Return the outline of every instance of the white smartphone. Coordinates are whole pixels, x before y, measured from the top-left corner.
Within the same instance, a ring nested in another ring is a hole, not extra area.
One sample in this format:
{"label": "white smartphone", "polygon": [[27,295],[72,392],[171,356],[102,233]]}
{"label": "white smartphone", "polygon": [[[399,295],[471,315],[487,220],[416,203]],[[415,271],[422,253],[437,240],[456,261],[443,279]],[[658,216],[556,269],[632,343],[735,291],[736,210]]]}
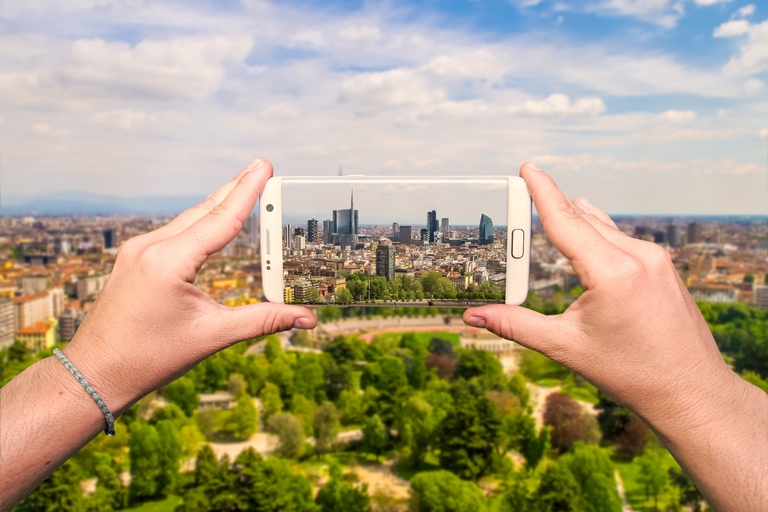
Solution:
{"label": "white smartphone", "polygon": [[380,177],[345,176],[341,177],[274,177],[268,180],[259,202],[263,294],[269,302],[332,305],[467,307],[492,303],[522,304],[527,296],[529,281],[532,201],[524,179],[517,177]]}

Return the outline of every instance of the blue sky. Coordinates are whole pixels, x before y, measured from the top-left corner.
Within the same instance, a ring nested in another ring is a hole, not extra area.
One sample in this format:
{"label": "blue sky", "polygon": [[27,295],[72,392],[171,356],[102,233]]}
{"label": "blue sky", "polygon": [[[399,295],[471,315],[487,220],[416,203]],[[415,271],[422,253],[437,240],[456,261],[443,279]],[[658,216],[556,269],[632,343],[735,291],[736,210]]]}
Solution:
{"label": "blue sky", "polygon": [[496,0],[400,2],[317,2],[249,0],[167,2],[148,0],[6,0],[0,4],[0,192],[4,197],[79,189],[127,196],[156,194],[207,195],[255,156],[268,157],[281,175],[334,175],[341,164],[347,173],[381,175],[514,175],[522,162],[533,160],[551,174],[570,197],[581,195],[615,214],[766,214],[768,208],[768,4],[735,0]]}

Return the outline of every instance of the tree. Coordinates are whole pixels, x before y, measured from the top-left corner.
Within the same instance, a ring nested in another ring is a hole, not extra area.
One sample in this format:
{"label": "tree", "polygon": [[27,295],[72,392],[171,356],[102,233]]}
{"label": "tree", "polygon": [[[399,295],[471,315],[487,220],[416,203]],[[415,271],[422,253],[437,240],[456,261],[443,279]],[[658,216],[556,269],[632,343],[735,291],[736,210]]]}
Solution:
{"label": "tree", "polygon": [[543,416],[544,424],[552,426],[551,439],[552,448],[560,449],[562,453],[569,447],[571,443],[578,441],[586,441],[587,435],[587,430],[583,419],[581,406],[569,395],[565,393],[552,393],[546,397],[544,416]]}
{"label": "tree", "polygon": [[330,478],[324,487],[320,489],[315,500],[322,512],[371,512],[370,498],[367,492],[367,484],[365,484],[359,489],[354,488],[348,483],[343,480],[341,468],[337,462],[333,461],[329,470],[330,474]]}
{"label": "tree", "polygon": [[586,505],[589,512],[622,512],[623,501],[617,490],[615,475],[615,469],[607,454],[598,447],[590,446],[577,442],[572,445],[568,453],[558,458],[558,464],[569,471],[580,488]]}
{"label": "tree", "polygon": [[540,485],[533,497],[534,502],[538,505],[538,510],[542,512],[586,512],[587,508],[581,493],[581,490],[571,473],[559,465],[554,465],[548,467],[541,477]]}
{"label": "tree", "polygon": [[195,423],[193,419],[187,416],[185,412],[175,403],[172,402],[161,408],[156,409],[153,413],[150,422],[156,425],[159,421],[167,420],[171,421],[178,430],[185,425],[191,425]]}
{"label": "tree", "polygon": [[286,458],[296,458],[302,455],[305,441],[305,435],[301,420],[292,414],[280,412],[270,417],[268,425],[268,430],[279,437],[279,443],[275,452],[278,456]]}
{"label": "tree", "polygon": [[292,342],[294,346],[299,347],[311,348],[313,344],[312,336],[309,330],[298,329],[294,331]]}
{"label": "tree", "polygon": [[629,457],[635,457],[643,454],[645,448],[648,429],[644,422],[638,417],[631,413],[626,418],[623,429],[615,438],[616,448],[616,452],[621,455]]}
{"label": "tree", "polygon": [[345,288],[343,288],[336,293],[336,303],[342,305],[346,305],[351,303],[353,299],[352,294]]}
{"label": "tree", "polygon": [[432,472],[420,473],[413,478],[410,483],[411,487],[410,491],[409,512],[463,512],[467,511],[480,512],[487,510],[484,494],[474,483],[463,481],[451,472],[440,470]]}
{"label": "tree", "polygon": [[526,460],[526,468],[530,470],[535,470],[550,448],[551,427],[547,426],[542,427],[541,431],[537,432],[535,420],[529,415],[521,411],[517,415],[510,417],[504,419],[504,431],[507,441],[507,448],[516,450],[523,455]]}
{"label": "tree", "polygon": [[504,381],[503,368],[500,361],[495,356],[492,352],[484,350],[467,349],[469,350],[461,350],[453,376],[455,378],[463,378],[467,380],[477,378],[483,389],[489,389],[502,386]]}
{"label": "tree", "polygon": [[267,338],[264,349],[264,354],[268,361],[271,363],[282,356],[282,348],[280,339],[275,335],[268,335]]}
{"label": "tree", "polygon": [[219,465],[215,454],[210,445],[205,443],[199,451],[196,459],[196,463],[194,473],[194,482],[197,487],[204,487],[209,486],[218,487],[214,484],[219,480]]}
{"label": "tree", "polygon": [[229,428],[232,432],[233,436],[238,439],[247,439],[252,435],[256,433],[258,428],[258,411],[250,395],[245,394],[239,398],[236,406],[233,410],[229,422]]}
{"label": "tree", "polygon": [[622,433],[631,413],[601,392],[598,392],[599,403],[594,407],[599,412],[597,418],[601,430],[603,435],[603,441],[612,442]]}
{"label": "tree", "polygon": [[321,297],[318,289],[313,286],[310,286],[305,290],[304,295],[304,302],[310,304],[321,304],[325,302]]}
{"label": "tree", "polygon": [[186,458],[194,457],[198,454],[202,444],[205,442],[205,436],[200,431],[196,425],[186,425],[181,428],[180,433],[182,444],[182,455]]}
{"label": "tree", "polygon": [[296,394],[291,398],[290,410],[301,422],[305,435],[313,435],[313,424],[315,412],[315,403],[311,401],[302,394]]}
{"label": "tree", "polygon": [[175,508],[175,512],[207,512],[211,509],[210,502],[204,491],[204,489],[200,487],[195,487],[188,490],[183,497],[183,502]]}
{"label": "tree", "polygon": [[99,464],[95,469],[95,475],[98,480],[98,484],[96,492],[92,499],[95,498],[102,502],[105,510],[111,510],[125,508],[127,504],[127,499],[128,495],[127,491],[123,486],[118,474],[110,458],[110,464]]}
{"label": "tree", "polygon": [[129,445],[130,469],[132,477],[129,489],[130,494],[132,498],[154,497],[157,493],[157,477],[160,469],[159,464],[159,454],[161,449],[159,436],[155,427],[143,421],[137,421],[131,425]]}
{"label": "tree", "polygon": [[20,512],[46,512],[50,511],[73,512],[80,512],[83,508],[84,503],[80,481],[84,476],[81,468],[73,460],[68,460],[41,483],[16,509]]}
{"label": "tree", "polygon": [[522,410],[522,405],[520,400],[514,393],[504,390],[500,391],[494,390],[487,391],[485,395],[494,403],[502,416],[514,416]]}
{"label": "tree", "polygon": [[281,411],[283,406],[280,396],[280,392],[276,385],[269,383],[262,389],[260,396],[261,408],[261,420],[266,424],[271,416],[276,413]]}
{"label": "tree", "polygon": [[228,381],[227,388],[230,394],[236,399],[247,393],[248,388],[248,384],[243,375],[238,373],[233,373],[229,375]]}
{"label": "tree", "polygon": [[443,380],[449,380],[452,376],[455,370],[456,364],[456,360],[448,356],[435,353],[431,353],[427,357],[425,361],[427,368],[435,370],[439,378]]}
{"label": "tree", "polygon": [[171,402],[179,406],[187,416],[192,416],[194,412],[199,406],[199,397],[194,383],[191,378],[182,375],[182,377],[167,385],[165,389],[165,397]]}
{"label": "tree", "polygon": [[680,498],[678,502],[682,505],[691,507],[694,512],[701,512],[701,501],[704,499],[702,495],[687,475],[681,470],[673,466],[668,469],[668,473],[671,484],[678,488]]}
{"label": "tree", "polygon": [[646,495],[646,499],[652,496],[654,500],[654,509],[658,510],[657,505],[658,495],[666,488],[669,483],[669,476],[661,454],[657,451],[653,450],[648,450],[641,456],[636,458],[635,463],[639,466],[640,470],[638,481],[645,486]]}
{"label": "tree", "polygon": [[436,433],[435,443],[440,452],[440,465],[465,479],[477,479],[489,470],[500,440],[501,426],[501,418],[494,404],[486,397],[481,395],[479,389],[473,388],[467,381],[460,380],[453,386],[452,393],[454,408],[441,422]]}
{"label": "tree", "polygon": [[366,419],[362,430],[363,436],[362,442],[364,451],[365,450],[376,455],[377,461],[389,444],[389,434],[388,430],[378,415],[374,415],[373,417]]}
{"label": "tree", "polygon": [[285,401],[289,400],[294,391],[294,373],[289,364],[282,358],[281,358],[271,362],[268,374],[268,381],[278,386],[281,394],[281,398]]}
{"label": "tree", "polygon": [[353,391],[343,390],[340,394],[336,404],[339,414],[341,425],[351,425],[360,423],[364,412],[364,403],[365,395]]}
{"label": "tree", "polygon": [[437,337],[433,337],[429,343],[428,350],[430,353],[451,358],[456,359],[456,356],[453,345],[449,340],[442,339]]}
{"label": "tree", "polygon": [[422,398],[418,397],[411,397],[403,409],[400,432],[400,437],[409,447],[411,461],[417,468],[422,465],[432,442],[435,430],[439,422],[443,417],[440,411],[435,412],[435,408]]}
{"label": "tree", "polygon": [[527,380],[521,372],[516,372],[508,381],[507,388],[518,397],[522,405],[523,406],[527,406],[530,400],[530,392],[527,385]]}
{"label": "tree", "polygon": [[179,460],[182,454],[182,437],[176,425],[170,420],[162,420],[157,423],[156,428],[159,440],[158,463],[158,476],[157,480],[158,492],[168,494],[174,492],[184,484],[184,479],[179,473]]}
{"label": "tree", "polygon": [[338,414],[334,405],[330,402],[326,402],[318,407],[315,412],[314,424],[313,424],[315,435],[315,451],[319,457],[331,451],[335,445],[339,427],[339,423]]}
{"label": "tree", "polygon": [[269,368],[269,361],[264,357],[251,354],[247,356],[244,363],[241,367],[241,371],[248,384],[248,393],[254,396],[258,395],[267,379]]}
{"label": "tree", "polygon": [[319,358],[314,354],[305,354],[300,357],[295,367],[293,387],[294,393],[302,394],[307,398],[313,401],[325,397],[323,368],[319,362]]}

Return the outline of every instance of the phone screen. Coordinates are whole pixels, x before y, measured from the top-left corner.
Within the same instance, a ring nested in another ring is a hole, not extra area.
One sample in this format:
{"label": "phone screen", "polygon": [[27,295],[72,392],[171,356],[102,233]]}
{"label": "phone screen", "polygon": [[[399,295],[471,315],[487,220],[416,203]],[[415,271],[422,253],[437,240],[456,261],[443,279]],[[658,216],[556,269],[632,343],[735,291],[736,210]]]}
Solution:
{"label": "phone screen", "polygon": [[284,302],[324,305],[427,306],[452,307],[505,302],[506,278],[508,181],[503,178],[451,178],[398,180],[393,178],[333,179],[284,178],[282,182],[282,237]]}

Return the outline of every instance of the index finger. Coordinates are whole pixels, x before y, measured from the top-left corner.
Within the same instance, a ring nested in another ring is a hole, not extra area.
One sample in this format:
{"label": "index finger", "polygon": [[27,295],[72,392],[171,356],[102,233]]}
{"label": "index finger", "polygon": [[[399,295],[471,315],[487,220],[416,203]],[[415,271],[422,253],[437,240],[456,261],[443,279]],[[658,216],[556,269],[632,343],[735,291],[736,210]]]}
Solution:
{"label": "index finger", "polygon": [[552,244],[567,258],[571,261],[573,267],[583,284],[588,289],[594,286],[596,277],[600,270],[615,269],[626,254],[607,240],[583,217],[581,213],[558,188],[550,176],[531,163],[524,163],[519,174],[526,182],[545,232]]}

